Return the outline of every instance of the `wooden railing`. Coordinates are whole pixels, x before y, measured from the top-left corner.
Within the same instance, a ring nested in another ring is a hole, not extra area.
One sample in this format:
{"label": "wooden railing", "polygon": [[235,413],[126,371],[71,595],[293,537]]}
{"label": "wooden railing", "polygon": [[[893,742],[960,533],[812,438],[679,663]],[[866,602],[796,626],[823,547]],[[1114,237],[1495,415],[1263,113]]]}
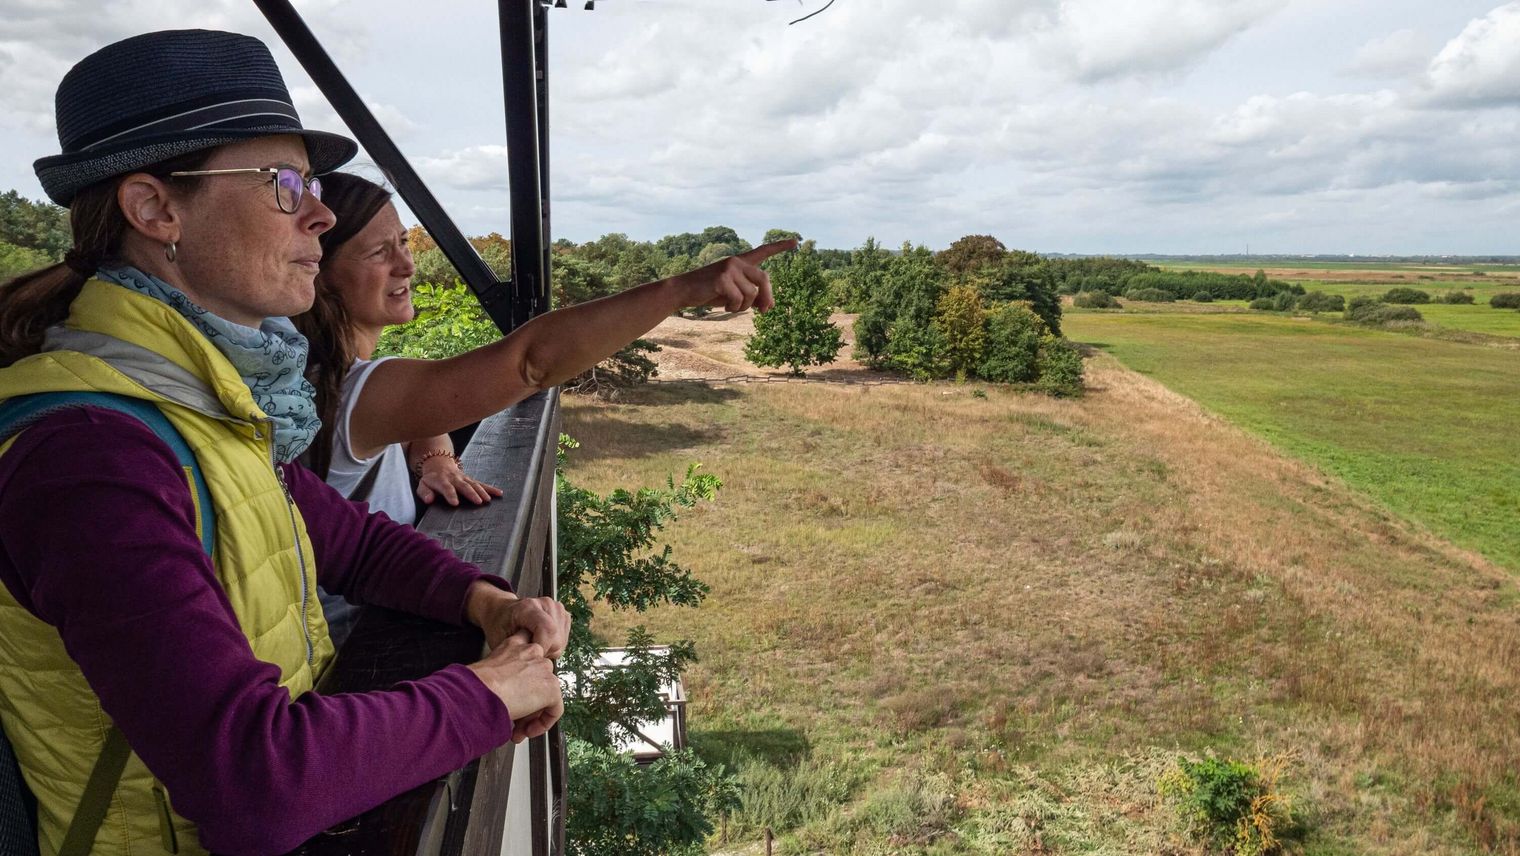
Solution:
{"label": "wooden railing", "polygon": [[[448,776],[418,787],[316,837],[294,852],[308,856],[379,856],[549,856],[563,852],[564,752],[559,728],[518,746],[508,744]],[[503,488],[506,495],[478,509],[434,506],[423,517],[418,527],[466,560],[503,577],[523,596],[555,595],[555,451],[559,427],[558,391],[551,389],[482,422],[462,455],[463,466],[472,476]],[[368,606],[317,690],[336,693],[385,689],[401,681],[421,678],[450,664],[478,661],[484,649],[480,632]]]}

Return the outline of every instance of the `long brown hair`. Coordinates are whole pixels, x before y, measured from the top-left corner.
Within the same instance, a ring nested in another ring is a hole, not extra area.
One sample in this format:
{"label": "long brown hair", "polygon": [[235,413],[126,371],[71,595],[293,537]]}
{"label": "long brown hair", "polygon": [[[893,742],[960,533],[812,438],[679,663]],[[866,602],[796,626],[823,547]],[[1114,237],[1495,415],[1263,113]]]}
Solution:
{"label": "long brown hair", "polygon": [[342,381],[356,359],[350,327],[350,315],[339,289],[328,277],[329,266],[337,251],[360,232],[391,199],[390,190],[359,176],[347,173],[332,173],[322,176],[322,201],[336,216],[336,224],[318,238],[324,254],[316,281],[316,297],[311,310],[292,318],[298,329],[309,341],[307,377],[316,389],[316,405],[323,427],[304,457],[308,468],[325,479],[329,471],[333,454],[334,432],[341,396]]}
{"label": "long brown hair", "polygon": [[[122,239],[129,226],[117,200],[117,190],[125,176],[119,176],[92,185],[78,192],[69,207],[73,245],[62,261],[29,273],[18,275],[0,285],[0,368],[40,351],[46,329],[62,322],[67,316],[69,306],[98,269],[119,256]],[[163,179],[172,171],[198,169],[211,157],[212,149],[190,153],[128,174],[145,173]]]}

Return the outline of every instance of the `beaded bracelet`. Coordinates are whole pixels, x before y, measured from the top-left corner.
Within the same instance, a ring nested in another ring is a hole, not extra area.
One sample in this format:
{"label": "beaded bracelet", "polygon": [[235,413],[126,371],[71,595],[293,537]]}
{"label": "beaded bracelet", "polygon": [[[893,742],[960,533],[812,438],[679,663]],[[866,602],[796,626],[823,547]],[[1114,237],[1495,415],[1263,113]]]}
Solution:
{"label": "beaded bracelet", "polygon": [[452,451],[441,449],[433,449],[423,454],[413,466],[414,473],[420,477],[423,472],[423,466],[425,462],[434,457],[445,456],[452,458],[458,464],[459,459]]}

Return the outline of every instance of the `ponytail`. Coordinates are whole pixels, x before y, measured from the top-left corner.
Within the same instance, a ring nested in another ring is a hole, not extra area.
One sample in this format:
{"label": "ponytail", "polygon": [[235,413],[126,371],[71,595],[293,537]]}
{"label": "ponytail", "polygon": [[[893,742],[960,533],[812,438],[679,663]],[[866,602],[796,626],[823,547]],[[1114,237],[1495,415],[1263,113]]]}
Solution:
{"label": "ponytail", "polygon": [[[74,244],[61,262],[13,278],[0,285],[0,367],[8,366],[23,358],[40,352],[46,328],[62,323],[66,319],[70,305],[79,294],[83,286],[100,268],[119,254],[122,240],[129,226],[117,202],[116,191],[121,181],[119,177],[97,183],[78,192],[71,203],[69,211]],[[209,159],[212,149],[192,153],[137,171],[164,178],[172,171],[197,169]]]}

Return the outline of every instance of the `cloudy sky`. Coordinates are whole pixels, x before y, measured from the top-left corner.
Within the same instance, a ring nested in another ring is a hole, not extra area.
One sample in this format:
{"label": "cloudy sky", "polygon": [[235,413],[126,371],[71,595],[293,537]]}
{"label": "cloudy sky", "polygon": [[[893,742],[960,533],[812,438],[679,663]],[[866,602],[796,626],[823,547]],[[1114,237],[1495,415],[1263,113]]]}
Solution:
{"label": "cloudy sky", "polygon": [[[754,241],[770,226],[795,229],[827,246],[855,247],[869,235],[892,245],[908,240],[940,248],[965,233],[992,233],[1013,247],[1055,252],[1290,253],[1520,253],[1520,2],[1437,0],[845,0],[797,27],[787,24],[827,0],[600,0],[590,13],[578,1],[550,13],[554,235],[580,241],[611,231],[646,240],[722,222]],[[506,165],[494,3],[482,0],[407,0],[305,0],[296,4],[462,227],[471,234],[506,229]],[[342,126],[247,0],[0,0],[0,186],[41,197],[29,163],[57,150],[51,115],[53,89],[71,63],[104,43],[148,29],[195,26],[241,30],[274,44],[308,126]]]}

